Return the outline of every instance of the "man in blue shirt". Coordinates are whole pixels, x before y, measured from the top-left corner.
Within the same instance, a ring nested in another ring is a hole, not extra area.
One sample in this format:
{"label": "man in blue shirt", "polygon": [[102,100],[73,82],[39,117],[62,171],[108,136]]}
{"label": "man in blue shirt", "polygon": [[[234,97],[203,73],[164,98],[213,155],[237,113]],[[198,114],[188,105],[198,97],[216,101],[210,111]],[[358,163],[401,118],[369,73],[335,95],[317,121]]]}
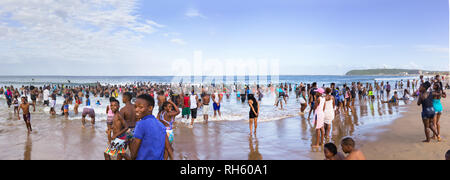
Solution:
{"label": "man in blue shirt", "polygon": [[173,151],[166,134],[166,129],[164,125],[152,115],[152,113],[155,103],[154,98],[147,94],[137,97],[135,105],[136,109],[136,115],[139,120],[136,124],[134,135],[134,139],[131,145],[132,159],[139,160],[166,160],[170,157],[172,160],[173,154],[172,156]]}

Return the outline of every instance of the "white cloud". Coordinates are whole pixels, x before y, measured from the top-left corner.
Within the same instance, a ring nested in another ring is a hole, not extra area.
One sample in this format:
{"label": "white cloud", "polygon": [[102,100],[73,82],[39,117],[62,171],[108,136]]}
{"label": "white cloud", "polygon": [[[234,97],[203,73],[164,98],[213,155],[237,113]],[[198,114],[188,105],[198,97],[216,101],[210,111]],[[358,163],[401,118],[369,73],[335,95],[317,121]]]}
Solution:
{"label": "white cloud", "polygon": [[171,43],[172,42],[176,44],[183,45],[187,44],[184,40],[180,39],[171,39]]}
{"label": "white cloud", "polygon": [[425,52],[443,53],[447,53],[449,52],[449,48],[447,47],[443,47],[436,45],[416,45],[415,47],[418,51]]}
{"label": "white cloud", "polygon": [[137,62],[144,61],[150,54],[149,50],[139,45],[143,36],[154,33],[165,26],[148,19],[140,18],[135,11],[138,7],[138,0],[72,0],[68,1],[50,0],[0,0],[0,48],[0,57],[1,61],[16,62],[24,62],[40,60],[52,61],[97,62],[104,62],[109,63],[133,60]]}
{"label": "white cloud", "polygon": [[206,18],[206,16],[202,15],[198,10],[193,8],[190,8],[186,11],[185,16],[186,16],[190,18],[198,17],[203,18],[207,19]]}

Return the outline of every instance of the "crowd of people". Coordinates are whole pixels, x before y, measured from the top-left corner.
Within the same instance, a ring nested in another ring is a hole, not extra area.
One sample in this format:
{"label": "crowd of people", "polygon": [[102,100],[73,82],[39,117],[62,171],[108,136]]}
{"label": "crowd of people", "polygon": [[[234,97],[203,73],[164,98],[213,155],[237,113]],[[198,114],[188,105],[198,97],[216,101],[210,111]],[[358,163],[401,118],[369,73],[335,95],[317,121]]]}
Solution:
{"label": "crowd of people", "polygon": [[[395,82],[392,86],[389,82],[379,82],[367,83],[355,82],[339,85],[332,83],[327,86],[318,87],[317,83],[284,84],[263,86],[257,85],[252,86],[248,85],[241,87],[236,84],[232,85],[214,85],[208,86],[176,84],[159,84],[147,82],[137,82],[127,85],[80,85],[76,86],[48,85],[42,87],[26,86],[15,88],[13,86],[0,88],[0,94],[4,94],[9,108],[13,106],[18,118],[21,109],[28,131],[32,133],[30,106],[35,113],[37,102],[43,102],[42,105],[50,107],[49,115],[56,116],[56,99],[62,97],[64,101],[61,107],[61,116],[69,117],[69,106],[73,106],[73,113],[78,114],[80,105],[84,106],[81,115],[81,127],[85,128],[87,115],[91,120],[91,125],[95,125],[96,114],[91,102],[91,97],[109,99],[109,104],[106,109],[107,119],[107,132],[108,146],[104,153],[105,159],[160,159],[173,159],[174,123],[185,123],[192,129],[200,108],[205,123],[208,123],[211,105],[214,113],[214,118],[222,118],[221,105],[224,98],[230,99],[232,92],[241,103],[248,103],[249,111],[249,136],[256,135],[258,123],[261,112],[260,104],[265,95],[273,94],[275,98],[274,106],[283,110],[289,100],[289,96],[293,90],[299,103],[299,114],[313,120],[316,141],[311,147],[316,148],[323,146],[326,159],[332,160],[347,159],[365,159],[363,153],[355,148],[355,141],[351,138],[344,138],[341,143],[343,152],[349,154],[347,157],[337,152],[336,146],[330,142],[330,133],[333,121],[337,115],[342,114],[347,116],[349,112],[354,111],[355,101],[376,101],[398,105],[399,101],[410,101],[418,98],[418,105],[422,105],[423,109],[422,116],[426,137],[425,143],[434,139],[441,141],[439,120],[442,113],[441,98],[446,98],[445,88],[449,88],[448,82],[444,88],[444,80],[438,75],[426,80],[421,75],[419,79]],[[124,106],[120,108],[119,95]],[[175,120],[181,113],[181,121]],[[428,129],[432,130],[434,136],[431,136]],[[19,105],[19,96],[22,101]]]}

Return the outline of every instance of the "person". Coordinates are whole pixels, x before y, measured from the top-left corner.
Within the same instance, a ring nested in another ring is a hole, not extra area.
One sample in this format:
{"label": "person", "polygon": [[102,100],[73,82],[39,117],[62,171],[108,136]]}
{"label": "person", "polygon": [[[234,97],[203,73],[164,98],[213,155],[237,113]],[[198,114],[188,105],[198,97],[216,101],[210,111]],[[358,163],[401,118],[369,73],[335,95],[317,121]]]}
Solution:
{"label": "person", "polygon": [[[436,114],[433,120],[433,124],[435,125],[437,133],[440,134],[440,125],[439,121],[442,113],[443,111],[443,107],[441,102],[441,98],[446,98],[446,95],[442,88],[441,88],[439,83],[434,83],[433,88],[432,94],[433,98],[433,105]],[[436,135],[437,134],[434,134],[433,139],[437,138]]]}
{"label": "person", "polygon": [[50,106],[50,111],[49,113],[54,116],[55,115],[56,115],[55,107],[56,105],[56,93],[53,91],[51,96],[52,100]]}
{"label": "person", "polygon": [[197,117],[197,109],[199,102],[200,104],[199,100],[198,95],[195,94],[193,89],[192,92],[189,98],[190,100],[190,106],[191,118],[191,122],[189,127],[192,128],[193,128],[193,126],[194,122]]}
{"label": "person", "polygon": [[79,113],[78,109],[80,104],[82,104],[82,102],[78,96],[79,95],[75,95],[75,102],[74,109],[74,113],[77,114]]}
{"label": "person", "polygon": [[309,116],[308,114],[308,119],[310,119],[311,113],[315,113],[315,108],[316,96],[317,84],[315,81],[312,85],[310,90],[308,94],[309,94],[309,103],[311,108],[310,109]]}
{"label": "person", "polygon": [[19,101],[17,96],[15,96],[14,99],[13,103],[14,109],[14,113],[16,113],[16,111],[18,115],[19,113]]}
{"label": "person", "polygon": [[249,125],[250,131],[249,135],[252,135],[252,128],[254,125],[254,135],[256,136],[257,123],[259,115],[259,109],[260,111],[259,103],[256,99],[253,94],[249,94],[248,99],[248,103],[250,108],[249,117]]}
{"label": "person", "polygon": [[388,97],[389,97],[391,89],[391,84],[390,86],[389,82],[387,82],[386,87],[387,98]]}
{"label": "person", "polygon": [[91,122],[93,126],[95,123],[95,112],[93,108],[92,109],[91,104],[88,93],[86,93],[86,107],[84,107],[82,114],[82,128],[85,128],[85,119],[88,114],[91,119]]}
{"label": "person", "polygon": [[166,133],[166,127],[158,120],[152,115],[155,104],[154,98],[147,94],[144,94],[137,97],[135,106],[136,115],[139,120],[136,124],[133,141],[131,143],[131,147],[130,147],[132,158],[130,159],[141,160],[162,160],[170,158],[172,159],[173,155],[173,151],[167,136]]}
{"label": "person", "polygon": [[344,160],[345,158],[345,156],[341,153],[337,151],[337,148],[335,144],[331,143],[328,143],[324,145],[324,153],[325,159],[323,160]]}
{"label": "person", "polygon": [[344,159],[347,160],[366,160],[365,156],[364,155],[360,150],[356,149],[355,148],[355,143],[353,139],[349,137],[342,139],[341,145],[343,152],[349,155]]}
{"label": "person", "polygon": [[11,106],[12,98],[12,94],[13,94],[10,88],[8,87],[5,93],[5,95],[7,102],[8,108],[12,107]]}
{"label": "person", "polygon": [[[111,110],[114,114],[112,127],[112,131],[110,131],[108,131],[108,146],[104,153],[105,160],[109,160],[114,159],[120,160],[124,159],[129,160],[130,158],[126,155],[126,151],[127,147],[126,140],[127,136],[126,131],[128,130],[128,126],[125,121],[122,117],[119,112],[120,104],[116,99],[113,99],[110,104]],[[111,137],[111,132],[112,132],[113,135]]]}
{"label": "person", "polygon": [[160,112],[162,109],[162,105],[167,99],[165,95],[163,94],[165,94],[163,90],[162,90],[158,92],[157,95],[158,104],[159,110]]}
{"label": "person", "polygon": [[448,150],[445,155],[445,159],[448,160],[450,160],[450,150]]}
{"label": "person", "polygon": [[[189,120],[190,112],[191,114],[190,109],[190,96],[187,94],[186,93],[183,97],[183,103],[182,114],[182,118],[186,118],[186,120]],[[162,111],[162,108],[161,109]]]}
{"label": "person", "polygon": [[[221,109],[221,103],[222,97],[218,94],[217,90],[215,94],[214,92],[212,99],[213,97],[213,104],[214,114],[214,118],[216,118],[218,112],[219,117],[223,116],[221,114],[220,107]],[[243,95],[242,98],[244,97]]]}
{"label": "person", "polygon": [[136,118],[135,105],[131,103],[132,98],[132,94],[130,92],[126,92],[124,93],[123,94],[122,101],[125,105],[124,107],[120,109],[120,114],[125,120],[127,124],[130,131],[127,133],[129,133],[129,137],[127,138],[131,138],[134,129],[136,125]]}
{"label": "person", "polygon": [[205,92],[201,95],[202,100],[202,104],[203,116],[206,123],[208,123],[209,116],[210,104],[211,98],[210,94],[209,94]]}
{"label": "person", "polygon": [[394,94],[389,101],[387,101],[381,100],[382,103],[394,103],[394,104],[398,103],[398,99],[399,100],[397,91],[395,91]]}
{"label": "person", "polygon": [[109,134],[111,133],[113,122],[115,115],[112,109],[111,110],[111,106],[112,102],[116,100],[115,98],[111,97],[110,96],[109,102],[110,100],[110,105],[108,105],[106,109],[107,119],[106,123],[107,125],[106,133]]}
{"label": "person", "polygon": [[332,95],[331,94],[332,89],[330,88],[326,88],[325,93],[326,94],[325,99],[324,112],[325,114],[324,119],[325,137],[325,139],[328,140],[330,136],[332,122],[335,118],[335,110],[334,110],[336,106],[334,96]]}
{"label": "person", "polygon": [[159,121],[166,127],[166,131],[169,141],[170,144],[173,144],[174,139],[173,124],[175,120],[175,117],[180,114],[180,111],[176,104],[170,100],[164,102],[162,106],[163,107],[161,112],[159,112],[157,118],[158,116]]}
{"label": "person", "polygon": [[23,95],[21,99],[22,103],[18,111],[18,118],[20,121],[20,115],[19,117],[20,109],[22,109],[23,113],[23,118],[26,124],[28,131],[28,133],[32,132],[31,121],[31,117],[29,109],[30,105],[26,99],[25,95],[24,97]]}
{"label": "person", "polygon": [[314,123],[316,134],[316,142],[314,146],[313,144],[313,148],[317,148],[321,145],[323,144],[324,132],[324,119],[325,113],[324,115],[325,98],[321,95],[325,93],[325,90],[323,88],[319,88],[314,91],[316,97],[315,105],[314,109],[315,109],[314,119]]}
{"label": "person", "polygon": [[50,94],[49,87],[45,87],[44,92],[43,90],[43,94],[44,106],[49,106],[49,98]]}
{"label": "person", "polygon": [[37,111],[36,110],[36,102],[37,96],[36,98],[38,91],[37,93],[37,88],[36,88],[32,86],[31,86],[30,90],[31,88],[30,97],[31,95],[32,104],[31,104],[33,107],[33,112]]}
{"label": "person", "polygon": [[433,104],[433,97],[432,92],[427,92],[431,85],[431,83],[427,81],[422,84],[419,89],[420,93],[420,95],[417,104],[418,106],[422,105],[422,119],[423,121],[426,138],[427,139],[422,142],[430,142],[430,137],[428,129],[431,129],[435,135],[437,135],[438,140],[440,141],[440,137],[433,123],[435,115],[435,110]]}
{"label": "person", "polygon": [[277,93],[277,98],[275,106],[278,107],[279,104],[281,106],[281,110],[283,110],[283,101],[285,98],[285,92],[284,92],[282,87],[281,84],[279,88],[278,86],[276,93]]}
{"label": "person", "polygon": [[65,100],[63,104],[63,111],[65,118],[68,118],[69,114],[69,104],[68,100]]}
{"label": "person", "polygon": [[300,87],[299,93],[300,103],[301,104],[300,115],[304,116],[302,115],[306,114],[304,113],[306,108],[307,108],[306,91],[305,87]]}

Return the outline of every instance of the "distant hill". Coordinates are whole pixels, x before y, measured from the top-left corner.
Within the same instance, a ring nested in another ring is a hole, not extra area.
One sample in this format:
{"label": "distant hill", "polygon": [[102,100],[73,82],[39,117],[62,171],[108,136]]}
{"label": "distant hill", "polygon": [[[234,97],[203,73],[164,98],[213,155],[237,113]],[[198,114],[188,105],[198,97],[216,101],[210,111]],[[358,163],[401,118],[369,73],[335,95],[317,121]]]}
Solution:
{"label": "distant hill", "polygon": [[420,74],[429,75],[440,74],[444,74],[448,75],[448,72],[440,71],[429,71],[413,69],[367,69],[363,70],[352,70],[346,73],[346,75],[351,75],[349,76],[356,75],[372,75],[401,76],[405,76],[422,75]]}

